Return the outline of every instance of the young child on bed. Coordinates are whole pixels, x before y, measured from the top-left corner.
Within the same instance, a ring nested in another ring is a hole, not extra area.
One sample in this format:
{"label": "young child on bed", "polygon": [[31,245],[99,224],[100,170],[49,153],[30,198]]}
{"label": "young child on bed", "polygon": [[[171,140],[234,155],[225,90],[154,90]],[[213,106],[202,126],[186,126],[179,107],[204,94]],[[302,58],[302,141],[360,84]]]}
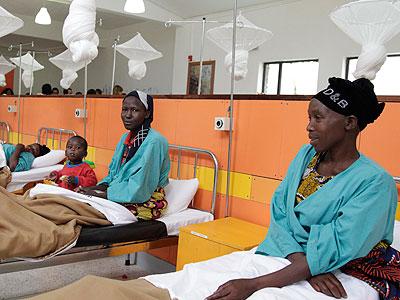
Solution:
{"label": "young child on bed", "polygon": [[35,143],[26,146],[22,144],[13,145],[9,144],[4,144],[2,145],[5,156],[7,162],[7,166],[9,167],[11,172],[15,172],[26,171],[30,170],[33,162],[35,158],[42,156],[50,152],[50,149],[46,145],[42,145]]}
{"label": "young child on bed", "polygon": [[87,162],[83,162],[83,158],[87,155],[87,141],[83,137],[79,136],[72,136],[68,141],[66,147],[65,154],[68,160],[62,170],[58,171],[54,171],[50,173],[48,179],[57,183],[61,187],[72,190],[80,186],[84,187],[96,185],[97,183],[97,179],[95,173]]}

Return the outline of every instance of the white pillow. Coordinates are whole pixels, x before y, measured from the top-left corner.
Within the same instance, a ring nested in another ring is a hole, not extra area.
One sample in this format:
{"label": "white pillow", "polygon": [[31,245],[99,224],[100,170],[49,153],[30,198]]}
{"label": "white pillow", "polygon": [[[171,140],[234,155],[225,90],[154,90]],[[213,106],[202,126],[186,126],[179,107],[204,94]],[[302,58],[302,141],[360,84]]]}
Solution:
{"label": "white pillow", "polygon": [[65,150],[51,150],[51,151],[43,156],[42,156],[35,158],[32,164],[32,168],[36,168],[47,167],[55,165],[61,162],[65,157]]}
{"label": "white pillow", "polygon": [[185,180],[181,180],[169,179],[169,183],[164,189],[166,194],[165,198],[168,202],[167,210],[165,215],[169,215],[185,210],[189,205],[197,191],[199,184],[197,177],[193,179]]}
{"label": "white pillow", "polygon": [[395,221],[394,228],[394,235],[393,242],[391,246],[391,247],[396,249],[396,250],[400,251],[400,221]]}

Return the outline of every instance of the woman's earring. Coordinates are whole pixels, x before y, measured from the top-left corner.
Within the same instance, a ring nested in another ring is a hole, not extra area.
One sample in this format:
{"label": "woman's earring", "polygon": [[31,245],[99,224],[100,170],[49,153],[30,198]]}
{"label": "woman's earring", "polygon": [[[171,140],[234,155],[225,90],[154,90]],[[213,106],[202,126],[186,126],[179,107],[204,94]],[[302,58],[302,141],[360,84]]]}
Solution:
{"label": "woman's earring", "polygon": [[142,123],[142,132],[144,129],[144,125]]}

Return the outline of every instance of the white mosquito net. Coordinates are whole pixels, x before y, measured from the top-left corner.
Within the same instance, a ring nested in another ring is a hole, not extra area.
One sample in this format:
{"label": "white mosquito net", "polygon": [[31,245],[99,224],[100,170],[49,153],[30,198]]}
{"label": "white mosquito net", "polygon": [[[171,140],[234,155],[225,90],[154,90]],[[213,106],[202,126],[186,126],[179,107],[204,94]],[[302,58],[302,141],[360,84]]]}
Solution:
{"label": "white mosquito net", "polygon": [[70,3],[69,13],[64,23],[62,32],[63,36],[63,41],[67,48],[71,51],[73,62],[84,62],[88,63],[98,56],[98,48],[99,40],[97,33],[95,32],[96,18],[96,5],[95,0],[73,0],[71,4]]}
{"label": "white mosquito net", "polygon": [[14,16],[2,7],[0,5],[0,37],[2,37],[15,31],[22,27],[25,23],[19,18]]}
{"label": "white mosquito net", "polygon": [[137,35],[128,41],[122,44],[116,46],[116,50],[123,55],[129,59],[128,64],[129,72],[129,76],[134,79],[141,80],[145,76],[147,69],[145,62],[157,59],[163,56],[162,53],[153,48],[141,35],[139,32]]}
{"label": "white mosquito net", "polygon": [[6,60],[2,54],[0,57],[0,86],[2,86],[3,87],[7,85],[5,75],[14,69],[15,69],[15,65],[11,64],[7,59]]}
{"label": "white mosquito net", "polygon": [[[240,13],[237,18],[235,64],[235,79],[238,80],[245,78],[247,74],[247,66],[249,51],[256,48],[268,40],[272,38],[273,35],[271,31],[257,26],[252,23],[243,16]],[[218,46],[228,53],[225,58],[225,66],[229,72],[232,72],[232,48],[233,26],[233,22],[214,28],[207,31],[207,37]]]}
{"label": "white mosquito net", "polygon": [[28,53],[27,53],[21,57],[21,65],[20,62],[20,57],[9,58],[16,66],[20,67],[23,71],[22,76],[22,80],[26,88],[30,88],[33,84],[33,78],[34,80],[33,72],[38,71],[44,69],[44,66],[43,66],[33,58],[29,51]]}
{"label": "white mosquito net", "polygon": [[332,21],[351,38],[362,46],[361,53],[357,62],[356,70],[353,74],[355,78],[366,78],[372,80],[376,77],[376,74],[384,63],[386,59],[387,51],[384,44],[394,37],[400,30],[400,7],[399,3],[392,0],[359,0],[341,6],[330,14]]}
{"label": "white mosquito net", "polygon": [[61,88],[68,89],[77,78],[78,76],[77,71],[85,67],[85,62],[83,61],[75,63],[72,59],[72,54],[68,48],[67,50],[58,55],[53,57],[48,60],[62,70],[62,78],[60,81]]}

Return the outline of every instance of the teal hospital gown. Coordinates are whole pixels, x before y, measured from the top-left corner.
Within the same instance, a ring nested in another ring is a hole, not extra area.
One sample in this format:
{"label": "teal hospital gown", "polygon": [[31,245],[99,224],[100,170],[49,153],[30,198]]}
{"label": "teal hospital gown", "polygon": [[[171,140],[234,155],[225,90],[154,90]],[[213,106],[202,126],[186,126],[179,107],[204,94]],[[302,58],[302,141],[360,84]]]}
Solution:
{"label": "teal hospital gown", "polygon": [[168,149],[168,143],[166,139],[154,129],[150,129],[146,138],[139,148],[135,155],[125,164],[121,165],[121,161],[124,150],[124,142],[128,134],[124,134],[117,145],[111,162],[109,166],[109,174],[97,184],[105,183],[109,185],[107,192],[107,198],[112,201],[123,203],[142,203],[148,201],[155,190],[159,187],[165,187],[168,183],[168,176],[170,168],[170,163]]}
{"label": "teal hospital gown", "polygon": [[[21,152],[18,162],[14,171],[14,172],[27,171],[31,169],[32,165],[33,162],[35,158],[32,153],[28,152]],[[7,144],[3,144],[3,149],[6,157],[7,163],[7,165],[9,165],[9,161],[12,155],[15,151],[16,150],[16,146],[15,145]]]}
{"label": "teal hospital gown", "polygon": [[259,246],[256,253],[280,257],[285,257],[294,252],[304,252],[312,275],[317,275],[335,270],[343,266],[348,262],[354,259],[366,256],[379,241],[386,241],[390,244],[393,238],[394,222],[397,203],[397,191],[393,178],[384,170],[374,162],[362,154],[350,167],[338,174],[322,187],[306,198],[299,205],[294,205],[297,190],[304,171],[311,159],[315,155],[315,151],[311,145],[305,145],[299,152],[289,167],[286,177],[277,189],[272,199],[270,228],[265,239]]}

